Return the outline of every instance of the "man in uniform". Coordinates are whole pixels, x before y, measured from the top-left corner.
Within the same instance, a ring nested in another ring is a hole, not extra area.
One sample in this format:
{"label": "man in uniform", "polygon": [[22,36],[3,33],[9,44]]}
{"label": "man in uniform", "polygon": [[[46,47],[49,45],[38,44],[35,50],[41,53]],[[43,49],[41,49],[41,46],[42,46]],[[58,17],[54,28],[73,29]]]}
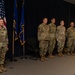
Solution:
{"label": "man in uniform", "polygon": [[51,22],[49,25],[49,46],[48,47],[49,51],[48,49],[49,57],[50,58],[54,58],[54,56],[52,54],[55,47],[56,41],[56,27],[55,22],[55,18],[53,18],[52,17]]}
{"label": "man in uniform", "polygon": [[57,27],[57,31],[56,35],[58,48],[58,56],[61,56],[59,57],[64,56],[62,53],[64,47],[65,41],[65,35],[66,33],[65,32],[66,28],[64,26],[64,21],[62,21],[64,20],[60,21],[60,25]]}
{"label": "man in uniform", "polygon": [[70,26],[67,30],[67,54],[70,55],[74,55],[73,50],[74,52],[75,44],[75,31],[74,26],[74,22],[72,22],[71,21]]}
{"label": "man in uniform", "polygon": [[41,61],[42,61],[46,60],[45,56],[47,52],[48,48],[48,38],[49,28],[47,24],[48,20],[49,19],[45,18],[43,19],[43,23],[38,26],[38,39],[39,43],[40,53]]}
{"label": "man in uniform", "polygon": [[73,51],[75,55],[75,27],[74,29],[74,50]]}
{"label": "man in uniform", "polygon": [[8,42],[7,30],[5,26],[4,25],[3,19],[0,19],[0,73],[5,72],[3,71],[7,71],[7,70],[4,66],[4,62],[6,53],[8,49],[7,47],[9,46],[7,46]]}

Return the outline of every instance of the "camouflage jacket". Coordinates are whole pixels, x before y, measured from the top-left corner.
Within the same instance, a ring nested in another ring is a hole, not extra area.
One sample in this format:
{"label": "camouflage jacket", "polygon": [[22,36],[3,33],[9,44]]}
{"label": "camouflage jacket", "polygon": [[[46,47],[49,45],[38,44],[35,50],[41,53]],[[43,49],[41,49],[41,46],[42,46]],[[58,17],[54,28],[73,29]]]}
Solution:
{"label": "camouflage jacket", "polygon": [[53,39],[54,38],[55,40],[56,36],[56,25],[51,23],[49,25],[49,35],[50,39]]}
{"label": "camouflage jacket", "polygon": [[4,25],[1,29],[0,27],[0,47],[3,46],[7,45],[8,44],[8,40],[7,29]]}
{"label": "camouflage jacket", "polygon": [[56,38],[59,39],[65,39],[66,35],[66,28],[63,26],[59,26],[57,27]]}
{"label": "camouflage jacket", "polygon": [[42,25],[41,23],[38,27],[38,38],[39,42],[41,40],[48,40],[49,39],[48,35],[49,37],[49,29],[48,25],[46,25],[42,23]]}
{"label": "camouflage jacket", "polygon": [[67,38],[69,38],[74,39],[75,37],[75,32],[74,28],[69,27],[67,30]]}

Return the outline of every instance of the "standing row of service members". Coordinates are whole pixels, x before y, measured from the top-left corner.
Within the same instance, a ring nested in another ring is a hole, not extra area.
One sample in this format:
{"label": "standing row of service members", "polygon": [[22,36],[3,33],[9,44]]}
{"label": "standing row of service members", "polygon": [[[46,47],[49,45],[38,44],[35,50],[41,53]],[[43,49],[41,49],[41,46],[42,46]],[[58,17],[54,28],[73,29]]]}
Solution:
{"label": "standing row of service members", "polygon": [[48,20],[49,19],[45,18],[43,19],[43,23],[38,26],[38,39],[39,43],[40,53],[41,61],[45,61],[46,59],[45,54],[46,56],[47,51],[49,55],[48,57],[50,58],[54,58],[56,56],[51,55],[53,54],[53,51],[55,47],[56,42],[57,40],[57,48],[59,58],[60,57],[65,55],[62,53],[62,52],[64,48],[66,37],[67,39],[67,55],[74,55],[75,41],[75,33],[74,22],[72,22],[70,23],[70,27],[66,30],[65,26],[64,25],[64,20],[62,20],[60,21],[60,25],[56,27],[55,22],[55,18],[53,18],[51,19],[51,23],[47,25]]}

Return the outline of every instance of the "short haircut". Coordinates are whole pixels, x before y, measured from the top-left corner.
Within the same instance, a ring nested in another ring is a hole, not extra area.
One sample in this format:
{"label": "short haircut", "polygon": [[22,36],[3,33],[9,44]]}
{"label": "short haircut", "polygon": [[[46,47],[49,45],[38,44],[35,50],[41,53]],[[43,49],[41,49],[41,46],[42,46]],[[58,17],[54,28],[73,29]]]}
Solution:
{"label": "short haircut", "polygon": [[3,18],[0,18],[0,20],[3,20]]}
{"label": "short haircut", "polygon": [[52,20],[56,18],[54,18],[54,17],[50,19]]}
{"label": "short haircut", "polygon": [[45,17],[44,19],[43,17],[43,21],[45,19],[49,19]]}
{"label": "short haircut", "polygon": [[64,21],[65,20],[60,20],[60,22]]}

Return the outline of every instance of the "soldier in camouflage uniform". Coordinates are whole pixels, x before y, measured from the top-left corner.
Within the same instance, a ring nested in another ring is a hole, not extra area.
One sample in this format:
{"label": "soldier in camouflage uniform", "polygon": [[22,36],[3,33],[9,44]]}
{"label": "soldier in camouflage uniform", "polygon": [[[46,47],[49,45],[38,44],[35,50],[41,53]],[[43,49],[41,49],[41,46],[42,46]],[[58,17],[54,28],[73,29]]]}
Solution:
{"label": "soldier in camouflage uniform", "polygon": [[59,57],[64,56],[62,53],[64,47],[65,41],[65,32],[66,28],[64,26],[64,21],[62,21],[64,20],[60,21],[60,25],[57,27],[57,31],[56,35],[58,48],[58,56],[61,56]]}
{"label": "soldier in camouflage uniform", "polygon": [[0,73],[4,72],[2,71],[7,71],[7,70],[4,66],[4,62],[6,53],[8,48],[7,47],[8,41],[7,30],[5,26],[4,27],[3,19],[0,19]]}
{"label": "soldier in camouflage uniform", "polygon": [[73,51],[75,56],[75,27],[74,29],[74,50]]}
{"label": "soldier in camouflage uniform", "polygon": [[38,26],[38,39],[39,43],[40,53],[41,61],[47,60],[46,59],[46,57],[45,56],[47,52],[48,48],[48,36],[49,28],[47,24],[47,18],[44,18],[43,21],[43,23]]}
{"label": "soldier in camouflage uniform", "polygon": [[52,17],[51,22],[49,25],[49,46],[48,47],[49,51],[48,49],[49,57],[50,58],[54,58],[54,56],[52,54],[55,47],[56,41],[56,27],[55,22],[55,18],[53,18]]}
{"label": "soldier in camouflage uniform", "polygon": [[71,21],[70,26],[67,30],[67,54],[70,55],[74,55],[73,50],[74,52],[75,44],[75,33],[74,22],[72,22]]}

